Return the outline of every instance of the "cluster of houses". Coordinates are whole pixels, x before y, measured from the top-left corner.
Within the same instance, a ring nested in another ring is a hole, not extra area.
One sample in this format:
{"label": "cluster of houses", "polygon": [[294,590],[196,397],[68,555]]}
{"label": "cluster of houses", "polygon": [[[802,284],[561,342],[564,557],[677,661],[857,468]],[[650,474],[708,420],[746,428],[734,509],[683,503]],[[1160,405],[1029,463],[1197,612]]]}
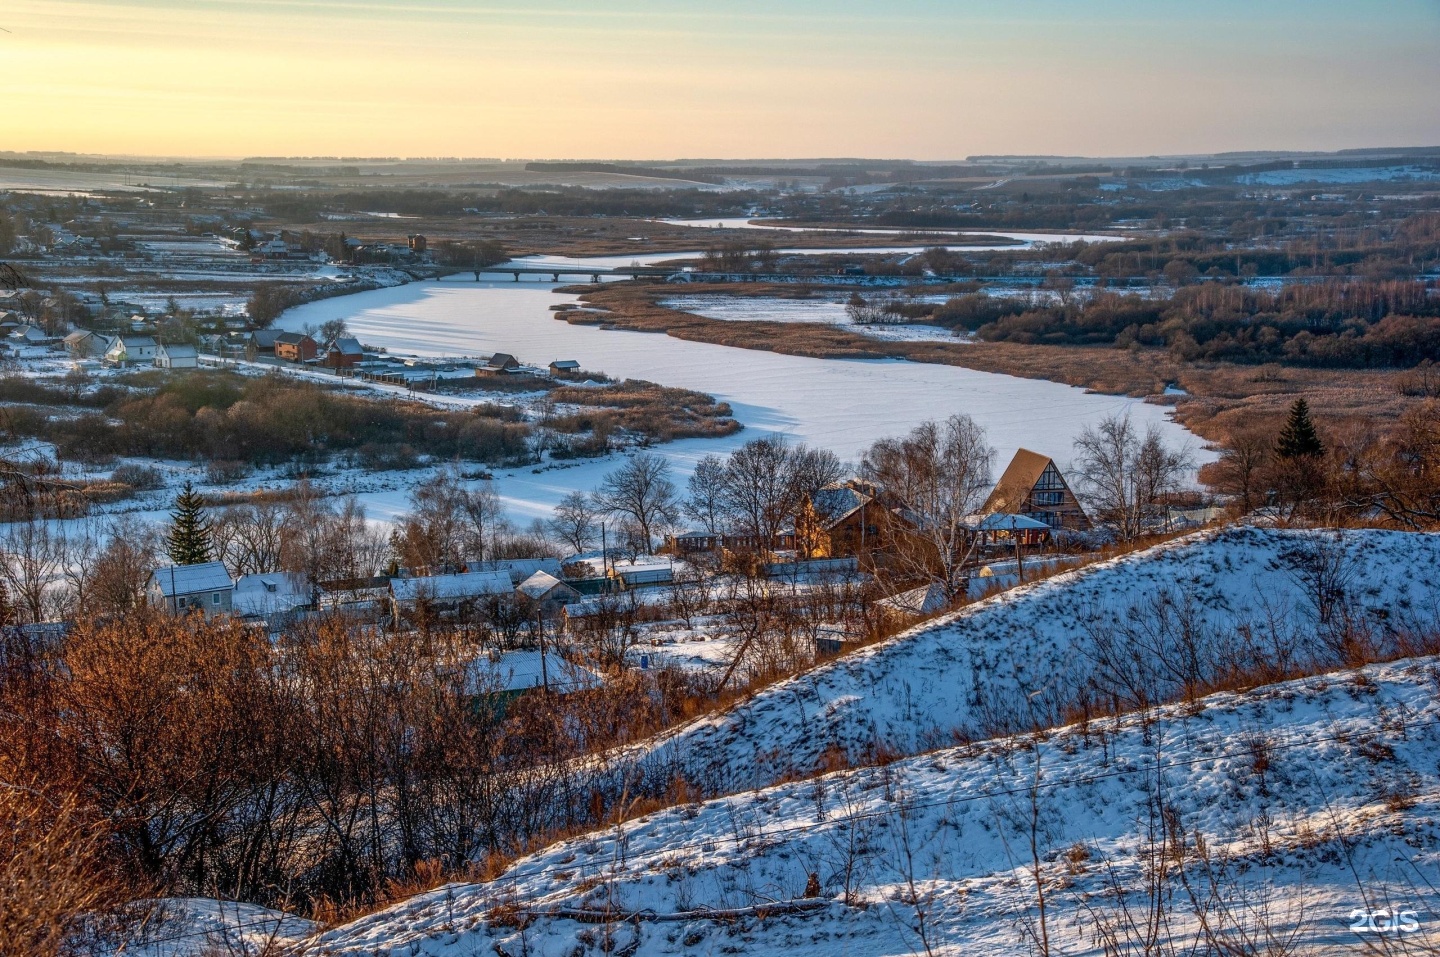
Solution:
{"label": "cluster of houses", "polygon": [[424,616],[442,620],[471,620],[500,606],[529,620],[563,618],[569,608],[590,596],[624,589],[669,584],[674,578],[674,564],[668,559],[646,562],[600,560],[601,568],[583,559],[563,565],[555,558],[477,561],[431,574],[401,573],[360,580],[314,582],[297,573],[281,572],[245,575],[233,580],[222,562],[154,568],[146,588],[152,604],[177,614],[200,613],[209,618],[221,615],[268,626],[273,632],[315,611],[341,611],[372,620],[412,621]]}
{"label": "cluster of houses", "polygon": [[440,379],[488,378],[515,375],[542,375],[563,376],[580,374],[580,363],[575,360],[557,360],[550,363],[548,369],[523,365],[513,354],[501,353],[480,357],[444,358],[398,357],[368,350],[354,337],[338,337],[323,345],[308,334],[267,329],[253,331],[245,339],[243,348],[246,359],[253,362],[269,361],[327,369],[340,376],[419,388],[433,385]]}
{"label": "cluster of houses", "polygon": [[60,340],[66,352],[74,359],[100,358],[108,365],[119,367],[148,366],[167,369],[193,369],[199,366],[199,353],[196,346],[184,343],[165,343],[149,335],[123,333],[111,336],[78,329]]}
{"label": "cluster of houses", "polygon": [[[772,542],[754,542],[753,537],[698,530],[667,536],[665,551],[688,559],[702,555],[749,554],[761,551],[792,551],[800,561],[859,559],[873,564],[877,553],[915,527],[918,520],[903,502],[891,501],[875,486],[855,478],[829,484],[809,497]],[[1018,451],[978,513],[965,521],[981,548],[1042,545],[1060,531],[1085,531],[1092,523],[1052,458],[1024,449]]]}

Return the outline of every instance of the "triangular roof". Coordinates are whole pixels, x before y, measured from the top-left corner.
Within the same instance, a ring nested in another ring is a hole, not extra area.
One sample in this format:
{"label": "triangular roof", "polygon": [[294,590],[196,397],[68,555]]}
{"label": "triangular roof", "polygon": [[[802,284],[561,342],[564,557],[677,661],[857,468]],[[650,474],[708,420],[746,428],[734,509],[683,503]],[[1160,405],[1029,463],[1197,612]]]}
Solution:
{"label": "triangular roof", "polygon": [[558,586],[564,587],[567,591],[574,593],[573,589],[558,578],[543,570],[537,570],[517,586],[518,591],[530,598],[538,600],[543,598]]}
{"label": "triangular roof", "polygon": [[332,341],[329,345],[327,351],[337,351],[343,354],[354,355],[363,355],[363,348],[358,339],[351,337],[340,337]]}
{"label": "triangular roof", "polygon": [[1049,457],[1023,448],[1018,450],[983,506],[982,512],[1004,511],[1022,508],[1026,496],[1035,486],[1044,472],[1054,461]]}
{"label": "triangular roof", "polygon": [[314,341],[311,337],[303,333],[289,332],[281,332],[276,336],[274,341],[278,343],[282,342],[288,344],[298,344],[306,340]]}

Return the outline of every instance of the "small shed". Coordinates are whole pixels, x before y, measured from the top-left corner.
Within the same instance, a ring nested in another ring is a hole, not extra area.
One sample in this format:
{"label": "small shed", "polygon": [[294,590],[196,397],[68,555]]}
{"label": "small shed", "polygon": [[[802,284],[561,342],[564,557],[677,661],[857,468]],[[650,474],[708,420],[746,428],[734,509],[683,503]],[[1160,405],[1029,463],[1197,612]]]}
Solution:
{"label": "small shed", "polygon": [[568,375],[577,375],[580,371],[580,363],[576,360],[554,360],[549,365],[549,372],[553,375],[559,376]]}

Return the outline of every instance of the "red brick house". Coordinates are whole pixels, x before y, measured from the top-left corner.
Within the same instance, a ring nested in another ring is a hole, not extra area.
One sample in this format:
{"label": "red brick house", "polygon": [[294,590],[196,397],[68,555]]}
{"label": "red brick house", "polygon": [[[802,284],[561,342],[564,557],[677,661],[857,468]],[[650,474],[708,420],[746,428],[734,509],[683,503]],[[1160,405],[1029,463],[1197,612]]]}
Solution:
{"label": "red brick house", "polygon": [[274,348],[274,353],[277,359],[293,362],[302,362],[315,359],[318,354],[319,349],[315,340],[308,335],[300,333],[282,333],[275,337]]}

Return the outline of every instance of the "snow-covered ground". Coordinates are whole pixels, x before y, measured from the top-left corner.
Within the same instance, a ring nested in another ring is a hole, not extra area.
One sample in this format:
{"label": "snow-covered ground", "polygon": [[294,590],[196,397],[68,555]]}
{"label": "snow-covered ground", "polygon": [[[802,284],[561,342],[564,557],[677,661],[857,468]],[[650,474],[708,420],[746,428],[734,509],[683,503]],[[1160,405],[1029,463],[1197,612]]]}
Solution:
{"label": "snow-covered ground", "polygon": [[[1268,622],[1285,619],[1313,630],[1314,614],[1286,553],[1330,534],[1241,527],[1191,534],[1168,544],[1015,588],[769,687],[732,709],[679,727],[615,758],[618,765],[678,770],[710,793],[729,793],[813,771],[837,751],[856,759],[879,748],[893,754],[912,754],[1005,720],[1029,723],[1028,706],[1043,718],[1045,703],[1080,689],[1095,666],[1085,652],[1090,636],[1130,620],[1154,599],[1172,598],[1174,614],[1188,604],[1196,622],[1230,641],[1240,628],[1265,629]],[[1422,628],[1440,626],[1440,535],[1358,530],[1341,533],[1336,547],[1346,556],[1350,598],[1398,627],[1407,622]]]}
{"label": "snow-covered ground", "polygon": [[[1436,659],[1420,659],[1282,684],[1243,695],[1223,694],[1137,718],[935,751],[922,757],[682,806],[557,844],[521,860],[492,883],[448,885],[320,935],[314,944],[326,954],[437,957],[488,954],[789,954],[794,955],[1033,954],[1043,932],[1051,953],[1101,954],[1100,931],[1119,927],[1124,953],[1185,953],[1204,923],[1238,949],[1200,948],[1201,953],[1432,952],[1435,947],[1440,797],[1434,757],[1440,738]],[[1240,949],[1242,935],[1292,940],[1295,950]],[[1176,948],[1142,951],[1140,943],[1152,918],[1158,938]],[[1368,929],[1367,914],[1380,926],[1403,913],[1392,931]],[[638,915],[606,924],[593,914]],[[1036,873],[1045,892],[1042,926]],[[1157,875],[1152,899],[1146,875]]]}
{"label": "snow-covered ground", "polygon": [[113,957],[214,957],[266,957],[279,952],[281,948],[300,945],[315,934],[316,926],[310,921],[255,905],[201,898],[185,898],[164,900],[136,939],[113,951]]}
{"label": "snow-covered ground", "polygon": [[1388,167],[1342,168],[1305,168],[1289,170],[1275,170],[1241,175],[1235,178],[1238,183],[1249,185],[1287,186],[1308,183],[1339,185],[1380,181],[1393,182],[1416,182],[1440,180],[1440,171],[1414,166],[1394,166]]}
{"label": "snow-covered ground", "polygon": [[[828,295],[797,299],[792,298],[707,295],[678,297],[661,301],[662,306],[721,321],[761,321],[783,323],[812,323],[838,326],[876,340],[889,341],[964,341],[965,336],[957,336],[952,330],[934,325],[908,323],[886,324],[857,324],[846,314],[846,296]],[[945,297],[929,297],[944,301]]]}

